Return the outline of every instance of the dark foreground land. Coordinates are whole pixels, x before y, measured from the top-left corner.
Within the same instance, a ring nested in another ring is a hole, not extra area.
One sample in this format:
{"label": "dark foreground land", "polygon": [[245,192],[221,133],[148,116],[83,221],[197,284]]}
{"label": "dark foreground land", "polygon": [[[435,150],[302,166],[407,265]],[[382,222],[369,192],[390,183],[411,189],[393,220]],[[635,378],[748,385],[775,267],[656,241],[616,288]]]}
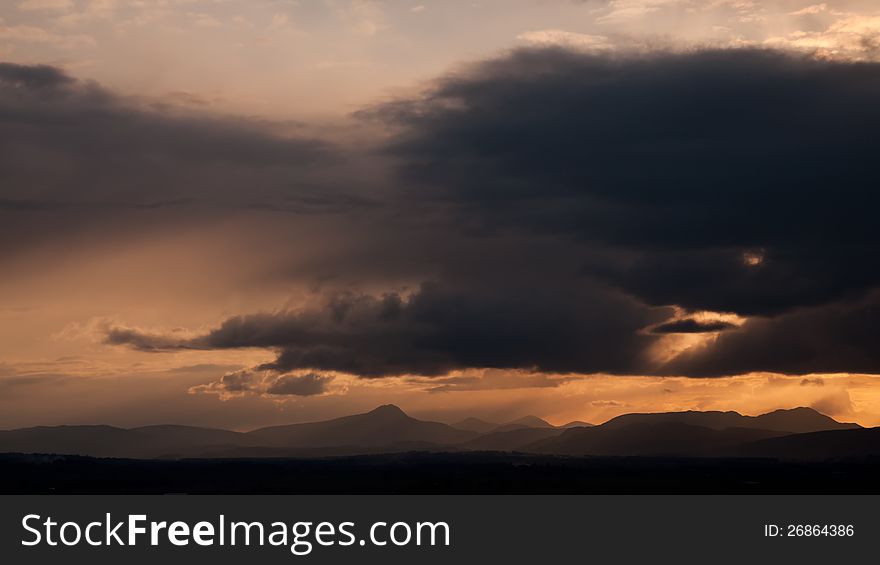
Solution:
{"label": "dark foreground land", "polygon": [[511,494],[829,494],[880,494],[880,457],[814,462],[781,461],[773,459],[725,458],[566,457],[489,453],[405,453],[397,454],[305,459],[205,459],[159,460],[104,459],[75,456],[0,454],[0,491],[7,494],[90,494],[94,493],[135,494],[182,493],[201,494]]}

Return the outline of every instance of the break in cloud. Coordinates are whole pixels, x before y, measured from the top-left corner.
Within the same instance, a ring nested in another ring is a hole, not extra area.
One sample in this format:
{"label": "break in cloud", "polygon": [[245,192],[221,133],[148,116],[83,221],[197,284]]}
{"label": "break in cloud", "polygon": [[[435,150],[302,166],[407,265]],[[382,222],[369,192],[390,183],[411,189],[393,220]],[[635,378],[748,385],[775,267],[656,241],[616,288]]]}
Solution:
{"label": "break in cloud", "polygon": [[738,326],[730,322],[719,320],[700,320],[692,318],[686,318],[662,323],[650,329],[653,334],[674,334],[707,333],[724,331],[734,329]]}
{"label": "break in cloud", "polygon": [[[880,360],[873,343],[880,275],[874,219],[877,202],[876,133],[880,124],[880,64],[833,61],[769,50],[740,49],[648,54],[596,53],[552,48],[518,50],[437,79],[425,91],[365,109],[357,116],[388,131],[368,151],[346,148],[390,167],[377,209],[346,210],[364,221],[352,232],[336,214],[315,225],[314,239],[345,235],[332,263],[313,263],[305,276],[332,277],[335,286],[304,305],[272,312],[231,316],[214,329],[184,336],[113,325],[107,328],[105,342],[151,352],[264,348],[276,351],[277,359],[254,369],[277,375],[306,371],[333,371],[367,377],[402,375],[441,376],[464,369],[520,369],[541,372],[721,376],[763,371],[792,374],[880,371]],[[706,337],[678,355],[658,355],[669,335],[692,334]],[[742,325],[687,317],[704,311],[746,316]],[[338,185],[323,183],[321,198],[337,198]],[[355,280],[367,280],[386,291],[358,289]],[[212,142],[228,148],[222,129]]]}

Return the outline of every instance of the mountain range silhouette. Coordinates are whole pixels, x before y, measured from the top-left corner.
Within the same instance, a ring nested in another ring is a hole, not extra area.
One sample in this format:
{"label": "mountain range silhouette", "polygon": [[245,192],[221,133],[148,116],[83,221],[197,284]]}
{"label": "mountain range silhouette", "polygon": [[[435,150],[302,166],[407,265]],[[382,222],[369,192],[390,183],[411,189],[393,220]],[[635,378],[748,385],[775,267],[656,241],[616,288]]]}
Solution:
{"label": "mountain range silhouette", "polygon": [[595,426],[579,421],[556,427],[534,415],[496,424],[471,417],[451,425],[412,418],[395,405],[383,405],[369,412],[324,421],[267,427],[247,432],[173,425],[157,425],[126,429],[104,425],[37,427],[0,431],[0,453],[31,453],[143,459],[166,458],[217,458],[316,457],[413,452],[513,452],[559,456],[718,457],[753,457],[810,460],[880,455],[880,428],[864,428],[852,423],[841,423],[810,408],[779,410],[755,417],[732,412],[685,412],[625,414]]}

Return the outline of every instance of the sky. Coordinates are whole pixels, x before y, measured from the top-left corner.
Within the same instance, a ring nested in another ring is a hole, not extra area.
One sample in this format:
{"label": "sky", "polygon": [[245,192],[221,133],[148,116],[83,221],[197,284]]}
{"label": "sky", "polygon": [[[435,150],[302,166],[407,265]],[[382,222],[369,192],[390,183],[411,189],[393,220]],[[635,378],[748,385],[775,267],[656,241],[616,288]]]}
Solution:
{"label": "sky", "polygon": [[842,420],[880,426],[880,262],[878,258],[876,145],[880,122],[880,9],[873,0],[818,3],[798,0],[543,0],[465,1],[11,0],[0,13],[0,428],[80,423],[128,426],[173,423],[240,429],[337,417],[393,402],[414,416],[451,422],[471,415],[498,422],[533,413],[559,425],[574,419],[597,423],[623,413],[683,410],[735,410],[747,415],[805,405]]}

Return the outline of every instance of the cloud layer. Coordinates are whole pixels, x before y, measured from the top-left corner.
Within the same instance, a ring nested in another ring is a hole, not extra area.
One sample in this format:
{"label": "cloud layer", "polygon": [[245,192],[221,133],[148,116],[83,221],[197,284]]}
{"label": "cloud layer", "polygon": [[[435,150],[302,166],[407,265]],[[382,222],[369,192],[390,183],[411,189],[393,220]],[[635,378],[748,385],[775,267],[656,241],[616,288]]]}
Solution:
{"label": "cloud layer", "polygon": [[[220,208],[264,234],[266,263],[250,277],[313,286],[312,295],[278,311],[227,316],[214,329],[188,332],[138,329],[115,323],[106,327],[104,342],[150,352],[259,348],[274,351],[275,360],[215,383],[220,391],[248,385],[263,394],[316,395],[326,390],[323,370],[371,378],[406,375],[440,377],[468,369],[709,377],[747,373],[880,372],[874,345],[880,272],[875,224],[880,178],[874,153],[880,122],[880,64],[824,61],[775,51],[739,50],[641,54],[595,54],[551,48],[515,51],[438,78],[422,92],[363,110],[357,115],[382,133],[343,145],[278,134],[277,125],[174,113],[135,106],[94,85],[77,82],[49,67],[0,66],[0,169],[9,180],[0,193],[7,253],[37,241],[61,241],[83,225],[112,236],[136,229],[149,236],[179,225],[194,226]],[[665,355],[670,339],[683,334],[697,339],[681,354]],[[695,316],[704,311],[748,317],[742,325]],[[269,217],[265,209],[297,212]]]}
{"label": "cloud layer", "polygon": [[644,351],[653,338],[637,333],[640,328],[660,319],[662,315],[636,306],[624,298],[615,299],[600,293],[582,292],[573,296],[554,297],[552,290],[526,288],[454,289],[426,283],[406,298],[393,292],[380,297],[348,294],[334,296],[316,308],[232,317],[207,334],[182,339],[114,326],[106,331],[106,342],[115,345],[125,344],[143,351],[170,351],[180,349],[272,348],[279,351],[277,359],[256,369],[284,373],[307,368],[342,372],[368,377],[407,375],[439,376],[467,368],[525,368],[549,372],[595,372],[636,373],[645,367]]}
{"label": "cloud layer", "polygon": [[880,264],[874,251],[879,233],[872,227],[878,198],[874,152],[880,109],[872,100],[880,93],[880,65],[829,62],[771,51],[737,50],[634,56],[593,55],[553,49],[520,51],[441,80],[421,97],[384,104],[367,113],[401,128],[386,150],[398,158],[408,197],[445,201],[476,230],[504,229],[571,238],[603,249],[583,259],[584,272],[651,304],[675,304],[688,308],[766,316],[863,293],[878,284]]}
{"label": "cloud layer", "polygon": [[96,84],[75,80],[53,67],[0,63],[0,214],[0,255],[22,252],[57,238],[92,232],[107,239],[202,223],[251,209],[266,209],[305,214],[334,212],[341,205],[347,210],[367,204],[345,192],[351,185],[329,192],[319,188],[336,183],[333,171],[345,168],[345,155],[330,144],[307,136],[293,136],[261,122],[210,115],[186,114],[120,97]]}

